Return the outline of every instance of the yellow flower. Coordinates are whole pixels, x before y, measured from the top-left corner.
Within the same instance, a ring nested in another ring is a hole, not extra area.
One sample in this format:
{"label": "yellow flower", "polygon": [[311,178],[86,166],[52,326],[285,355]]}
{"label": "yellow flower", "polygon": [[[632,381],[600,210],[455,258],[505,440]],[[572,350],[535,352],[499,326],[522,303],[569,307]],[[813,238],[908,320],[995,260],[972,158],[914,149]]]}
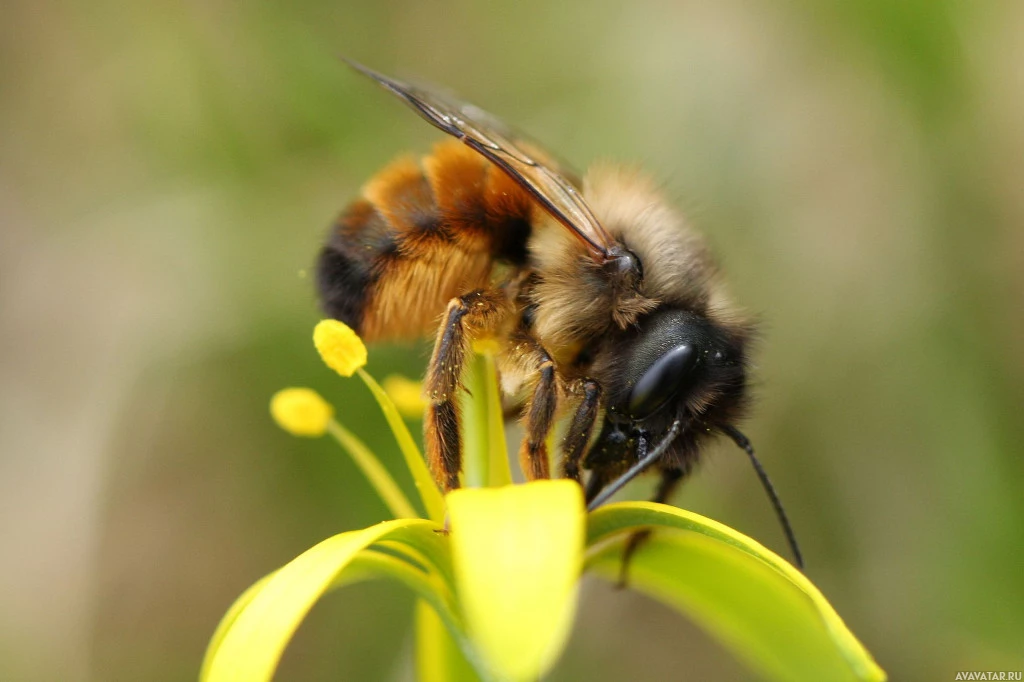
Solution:
{"label": "yellow flower", "polygon": [[359,439],[331,419],[330,407],[310,389],[287,389],[276,395],[270,408],[279,425],[297,435],[330,432],[353,457],[396,518],[326,539],[253,585],[228,610],[210,641],[200,675],[201,682],[269,682],[290,639],[314,604],[330,590],[370,578],[387,578],[403,584],[416,595],[416,669],[419,682],[480,679],[489,682],[535,682],[556,662],[573,625],[579,579],[585,571],[617,582],[625,539],[640,529],[659,529],[630,563],[630,586],[688,615],[766,679],[777,680],[882,681],[885,675],[808,577],[757,542],[715,521],[663,504],[636,502],[607,505],[587,514],[580,485],[567,479],[511,485],[501,426],[502,416],[490,348],[468,363],[466,381],[470,393],[463,402],[466,467],[479,487],[458,489],[442,499],[407,428],[387,393],[361,368],[366,350],[352,330],[338,322],[320,322],[314,337],[327,364],[344,374],[358,372],[381,406],[416,484],[428,518],[421,518],[384,467]]}
{"label": "yellow flower", "polygon": [[286,388],[275,393],[270,402],[270,411],[274,420],[281,428],[295,436],[308,437],[320,437],[325,433],[334,413],[333,407],[329,404],[314,390],[307,388]]}
{"label": "yellow flower", "polygon": [[422,383],[397,374],[391,374],[382,381],[382,387],[391,399],[395,406],[403,416],[410,418],[422,418],[427,404],[422,395]]}
{"label": "yellow flower", "polygon": [[342,376],[350,377],[367,362],[367,353],[366,348],[359,336],[349,327],[340,321],[331,319],[325,319],[318,323],[314,330],[313,337],[314,343],[325,364]]}

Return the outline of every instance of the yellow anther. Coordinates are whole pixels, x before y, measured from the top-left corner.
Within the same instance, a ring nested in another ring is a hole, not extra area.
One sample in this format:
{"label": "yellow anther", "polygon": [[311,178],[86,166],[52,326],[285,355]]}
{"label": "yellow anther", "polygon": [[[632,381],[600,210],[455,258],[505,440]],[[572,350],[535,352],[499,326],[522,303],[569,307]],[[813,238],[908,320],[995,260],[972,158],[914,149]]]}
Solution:
{"label": "yellow anther", "polygon": [[399,411],[404,416],[412,418],[421,418],[426,407],[426,403],[422,398],[422,383],[400,375],[394,374],[385,378],[381,385]]}
{"label": "yellow anther", "polygon": [[270,412],[276,423],[284,430],[295,436],[310,437],[323,436],[335,410],[314,390],[307,388],[286,388],[275,393],[270,402]]}
{"label": "yellow anther", "polygon": [[338,320],[326,319],[316,325],[313,336],[314,343],[324,362],[343,377],[350,377],[358,369],[364,366],[367,361],[367,353],[366,348],[359,336],[349,327]]}

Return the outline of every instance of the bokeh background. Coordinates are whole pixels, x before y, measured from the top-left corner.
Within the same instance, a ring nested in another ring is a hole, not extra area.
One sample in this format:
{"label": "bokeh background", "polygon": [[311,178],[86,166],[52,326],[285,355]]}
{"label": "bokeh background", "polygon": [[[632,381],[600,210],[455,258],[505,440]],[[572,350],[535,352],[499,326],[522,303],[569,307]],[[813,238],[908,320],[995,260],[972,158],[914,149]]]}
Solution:
{"label": "bokeh background", "polygon": [[[7,680],[194,680],[205,643],[230,601],[252,581],[328,535],[374,523],[386,513],[344,455],[329,442],[292,440],[267,418],[267,397],[284,385],[313,385],[340,406],[341,417],[398,468],[398,454],[362,386],[331,376],[312,351],[309,331],[318,317],[308,270],[327,224],[367,177],[400,151],[425,151],[439,135],[336,59],[341,52],[388,72],[442,83],[531,133],[582,168],[598,157],[640,162],[658,176],[714,244],[739,300],[766,320],[757,363],[759,405],[747,428],[783,495],[807,554],[808,572],[895,680],[951,679],[960,669],[1021,670],[1024,662],[1024,3],[939,0],[526,1],[504,6],[469,2],[92,2],[10,2],[0,27],[0,600],[0,678]],[[588,582],[574,637],[552,680],[749,679],[741,665],[683,618],[637,595]],[[317,607],[284,660],[282,680],[410,680],[410,596],[397,587],[373,583],[342,591]],[[744,456],[723,446],[676,500],[786,552],[781,534]],[[424,349],[374,348],[371,371],[420,373]],[[646,496],[650,480],[630,490]]]}

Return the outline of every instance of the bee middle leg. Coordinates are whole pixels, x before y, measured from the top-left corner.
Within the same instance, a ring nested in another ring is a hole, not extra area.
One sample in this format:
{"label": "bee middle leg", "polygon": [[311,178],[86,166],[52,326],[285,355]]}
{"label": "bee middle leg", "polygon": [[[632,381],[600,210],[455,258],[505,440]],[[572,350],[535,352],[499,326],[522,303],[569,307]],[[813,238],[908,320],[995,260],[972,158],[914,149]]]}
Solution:
{"label": "bee middle leg", "polygon": [[582,394],[582,398],[575,412],[562,444],[563,458],[562,467],[564,477],[581,482],[580,464],[586,450],[592,430],[597,418],[601,396],[601,387],[597,382],[591,379],[584,378],[574,382],[570,386],[570,393]]}
{"label": "bee middle leg", "polygon": [[[624,548],[617,586],[622,589],[628,585],[628,575],[630,562],[634,554],[651,535],[651,529],[644,529],[631,534]],[[685,476],[685,472],[680,468],[663,469],[658,487],[651,501],[659,503],[666,503]]]}
{"label": "bee middle leg", "polygon": [[425,423],[425,441],[428,463],[440,487],[447,492],[458,487],[461,468],[460,418],[458,399],[466,353],[471,339],[494,330],[509,310],[509,303],[504,293],[493,290],[480,290],[453,299],[449,302],[442,326],[439,330],[425,380],[425,392],[428,400],[427,417]]}

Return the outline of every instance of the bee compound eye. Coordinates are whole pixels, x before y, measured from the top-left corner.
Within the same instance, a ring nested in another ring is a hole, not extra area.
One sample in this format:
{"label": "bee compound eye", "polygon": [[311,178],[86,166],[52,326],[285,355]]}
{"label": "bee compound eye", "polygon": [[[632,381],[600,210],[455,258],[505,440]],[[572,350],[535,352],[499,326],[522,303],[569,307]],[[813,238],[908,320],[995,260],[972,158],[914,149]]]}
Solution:
{"label": "bee compound eye", "polygon": [[687,377],[696,366],[699,354],[697,347],[692,344],[683,344],[673,348],[660,357],[647,369],[634,386],[629,396],[627,409],[631,417],[641,420],[652,414],[676,395]]}

